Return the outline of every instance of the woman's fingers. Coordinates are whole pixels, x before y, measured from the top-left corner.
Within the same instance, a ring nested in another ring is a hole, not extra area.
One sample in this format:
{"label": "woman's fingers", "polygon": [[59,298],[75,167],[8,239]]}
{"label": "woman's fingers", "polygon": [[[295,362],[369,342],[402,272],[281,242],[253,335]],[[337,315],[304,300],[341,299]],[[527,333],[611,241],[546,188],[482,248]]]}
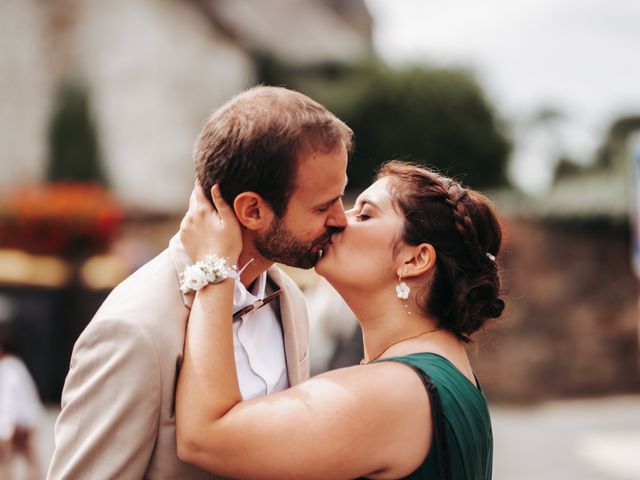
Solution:
{"label": "woman's fingers", "polygon": [[196,190],[201,187],[199,187],[197,183],[196,183],[190,195],[189,201],[189,205],[188,210],[191,211],[194,209],[196,200]]}
{"label": "woman's fingers", "polygon": [[242,236],[240,226],[233,210],[222,197],[218,186],[216,185],[211,189],[211,193],[215,208],[207,198],[205,192],[200,185],[196,185],[191,195],[189,210],[181,222],[180,235],[183,245],[192,259],[196,260],[210,254],[215,254],[222,257],[226,257],[236,262],[242,248]]}
{"label": "woman's fingers", "polygon": [[194,188],[191,195],[189,212],[193,214],[198,214],[204,216],[217,213],[214,210],[214,209],[210,203],[207,199],[201,187],[199,185]]}
{"label": "woman's fingers", "polygon": [[194,189],[193,196],[194,194],[195,201],[197,206],[203,206],[203,207],[207,206],[211,209],[212,208],[205,195],[203,188],[199,185],[197,185]]}
{"label": "woman's fingers", "polygon": [[234,212],[224,199],[221,194],[220,189],[218,184],[215,184],[211,189],[211,194],[213,201],[215,207],[223,222],[226,222],[230,220],[235,220],[235,214]]}

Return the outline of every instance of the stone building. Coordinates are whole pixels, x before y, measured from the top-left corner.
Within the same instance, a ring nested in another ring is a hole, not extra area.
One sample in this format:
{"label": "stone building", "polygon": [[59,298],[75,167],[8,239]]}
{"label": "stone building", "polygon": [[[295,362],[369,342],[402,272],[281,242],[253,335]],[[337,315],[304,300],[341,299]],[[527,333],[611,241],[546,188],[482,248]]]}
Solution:
{"label": "stone building", "polygon": [[371,53],[371,19],[363,0],[58,0],[3,0],[0,4],[0,87],[3,97],[0,120],[0,187],[42,181],[45,177],[47,157],[47,132],[56,96],[61,84],[68,82],[80,84],[87,90],[100,144],[103,166],[112,189],[127,208],[147,211],[180,212],[184,207],[193,183],[192,145],[208,114],[232,95],[257,81],[256,57],[267,55],[283,63],[305,68],[325,64],[346,63],[365,58]]}

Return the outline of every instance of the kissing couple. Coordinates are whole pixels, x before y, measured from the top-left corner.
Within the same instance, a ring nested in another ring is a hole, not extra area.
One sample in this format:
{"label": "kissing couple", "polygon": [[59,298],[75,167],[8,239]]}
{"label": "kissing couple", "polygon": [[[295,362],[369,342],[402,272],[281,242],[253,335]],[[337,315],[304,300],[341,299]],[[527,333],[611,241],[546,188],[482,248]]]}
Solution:
{"label": "kissing couple", "polygon": [[[342,201],[353,134],[346,125],[314,100],[289,89],[261,86],[243,92],[212,113],[195,145],[196,184],[188,211],[167,249],[115,288],[75,344],[55,431],[56,448],[48,471],[48,479],[355,479],[423,479],[490,480],[493,442],[488,405],[466,355],[466,345],[485,322],[503,312],[497,258],[501,244],[501,229],[492,205],[484,196],[437,172],[412,164],[392,160],[381,167],[372,185],[359,195],[353,208],[345,212]],[[353,311],[362,328],[365,355],[360,365],[336,370],[309,378],[307,311],[302,293],[276,263],[312,269],[327,279]]]}

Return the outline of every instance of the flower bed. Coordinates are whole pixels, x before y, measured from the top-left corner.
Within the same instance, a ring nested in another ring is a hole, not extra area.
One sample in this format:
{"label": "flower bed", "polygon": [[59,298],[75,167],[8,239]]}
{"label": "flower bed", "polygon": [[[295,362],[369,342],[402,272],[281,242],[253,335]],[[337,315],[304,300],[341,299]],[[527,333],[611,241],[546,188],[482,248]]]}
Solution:
{"label": "flower bed", "polygon": [[116,235],[122,222],[123,215],[120,207],[112,195],[100,185],[84,183],[55,183],[17,188],[0,198],[0,248],[17,248],[34,254],[57,255],[68,257],[84,256],[105,251]]}

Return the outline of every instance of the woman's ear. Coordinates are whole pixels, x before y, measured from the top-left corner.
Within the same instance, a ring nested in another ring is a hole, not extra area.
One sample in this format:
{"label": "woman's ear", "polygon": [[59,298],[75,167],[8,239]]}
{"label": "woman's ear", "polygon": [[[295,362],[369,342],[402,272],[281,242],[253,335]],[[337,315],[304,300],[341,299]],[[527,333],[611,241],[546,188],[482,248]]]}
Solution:
{"label": "woman's ear", "polygon": [[408,254],[403,264],[397,269],[397,275],[403,278],[408,278],[420,276],[430,271],[434,268],[436,260],[436,252],[433,246],[427,243],[424,243],[417,246],[409,247]]}
{"label": "woman's ear", "polygon": [[274,216],[274,212],[262,196],[254,192],[243,192],[236,196],[233,203],[233,208],[240,223],[249,230],[259,230],[267,226],[271,225]]}

